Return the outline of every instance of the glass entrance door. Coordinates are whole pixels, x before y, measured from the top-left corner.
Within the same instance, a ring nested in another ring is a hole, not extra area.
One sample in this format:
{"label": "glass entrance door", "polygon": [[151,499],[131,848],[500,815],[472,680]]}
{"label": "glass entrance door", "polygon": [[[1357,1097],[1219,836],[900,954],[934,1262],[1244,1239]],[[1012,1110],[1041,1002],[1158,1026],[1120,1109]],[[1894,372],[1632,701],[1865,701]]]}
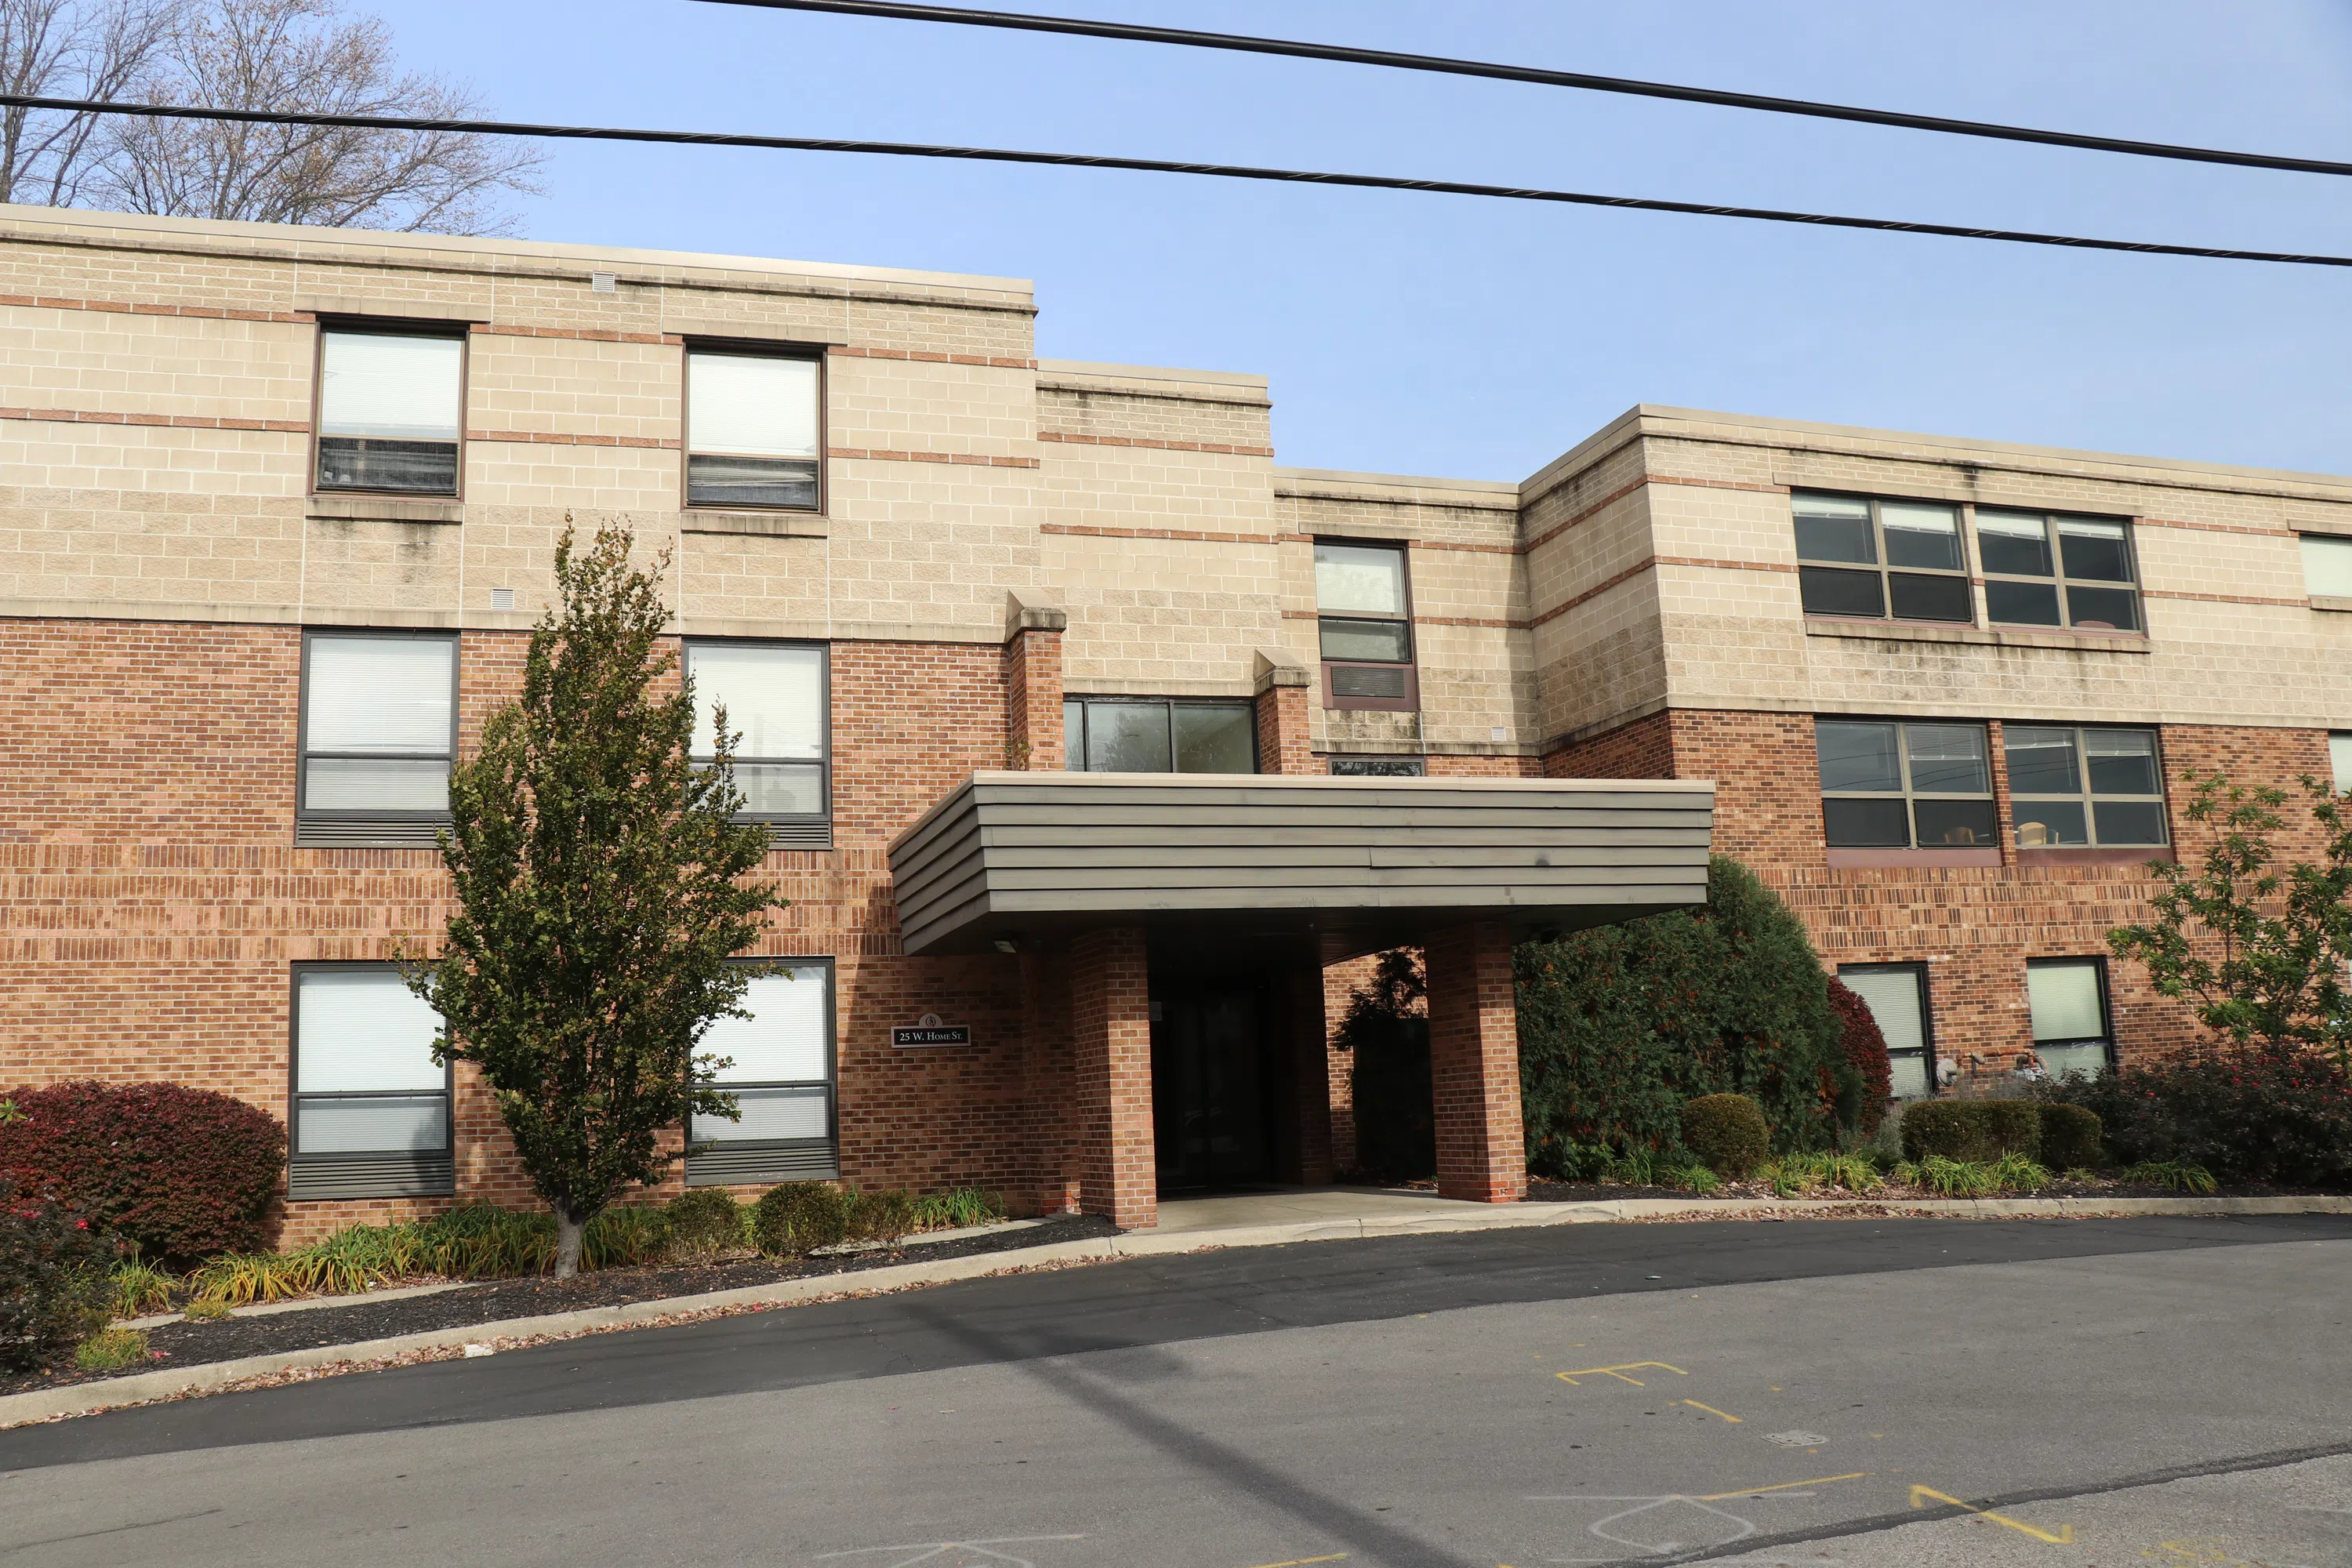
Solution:
{"label": "glass entrance door", "polygon": [[1261,1047],[1263,1003],[1255,986],[1173,985],[1158,1002],[1152,1030],[1153,1089],[1158,1183],[1160,1192],[1262,1183],[1269,1178],[1265,1056]]}

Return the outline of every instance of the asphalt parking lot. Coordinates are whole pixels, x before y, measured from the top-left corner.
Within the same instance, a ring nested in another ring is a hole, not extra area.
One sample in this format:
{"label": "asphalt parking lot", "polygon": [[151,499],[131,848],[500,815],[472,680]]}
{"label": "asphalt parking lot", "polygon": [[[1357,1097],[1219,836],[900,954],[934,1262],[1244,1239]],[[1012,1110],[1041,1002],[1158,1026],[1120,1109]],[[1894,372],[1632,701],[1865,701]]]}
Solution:
{"label": "asphalt parking lot", "polygon": [[0,1432],[0,1548],[14,1563],[474,1562],[1031,1564],[1475,1564],[1650,1562],[2352,1564],[2352,1220],[2264,1220],[1609,1226],[1283,1247],[993,1280]]}

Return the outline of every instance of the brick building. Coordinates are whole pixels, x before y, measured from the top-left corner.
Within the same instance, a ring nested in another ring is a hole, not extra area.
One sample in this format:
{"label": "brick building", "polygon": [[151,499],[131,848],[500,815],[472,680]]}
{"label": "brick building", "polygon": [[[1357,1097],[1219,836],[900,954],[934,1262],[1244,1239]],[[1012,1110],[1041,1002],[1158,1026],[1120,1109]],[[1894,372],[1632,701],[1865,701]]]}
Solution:
{"label": "brick building", "polygon": [[2187,1019],[2101,955],[2103,931],[2143,906],[2146,860],[2177,837],[2184,772],[2352,773],[2352,480],[1639,407],[1517,485],[1277,468],[1265,381],[1248,375],[1036,360],[1029,286],[1013,280],[672,253],[0,209],[0,1084],[166,1078],[229,1090],[289,1120],[289,1236],[471,1197],[528,1197],[479,1084],[430,1064],[431,1026],[386,963],[449,913],[436,852],[448,765],[513,689],[562,525],[620,521],[670,560],[684,664],[745,733],[739,773],[774,844],[764,871],[791,902],[753,953],[752,1016],[715,1029],[744,1119],[699,1128],[682,1181],[749,1186],[802,1174],[929,1187],[966,1181],[1146,1226],[1160,1188],[1328,1177],[1350,1160],[1345,1061],[1325,1048],[1330,1009],[1368,952],[1405,942],[1428,949],[1443,1187],[1502,1199],[1523,1188],[1507,944],[1514,935],[1691,903],[1711,837],[1779,887],[1887,1026],[1906,1090],[2026,1058],[2078,1068],[2185,1039]]}

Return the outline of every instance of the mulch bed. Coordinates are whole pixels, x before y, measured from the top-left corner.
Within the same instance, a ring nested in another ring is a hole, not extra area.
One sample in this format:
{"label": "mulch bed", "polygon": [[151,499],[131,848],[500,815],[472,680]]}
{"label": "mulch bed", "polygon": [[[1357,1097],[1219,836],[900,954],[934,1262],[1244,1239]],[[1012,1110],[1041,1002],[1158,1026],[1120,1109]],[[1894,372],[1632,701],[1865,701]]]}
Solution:
{"label": "mulch bed", "polygon": [[803,1278],[846,1275],[896,1264],[983,1255],[1110,1236],[1116,1228],[1107,1217],[1059,1217],[1040,1226],[953,1240],[798,1261],[753,1258],[691,1266],[623,1268],[583,1273],[563,1282],[543,1276],[492,1281],[421,1296],[261,1315],[161,1325],[147,1331],[151,1350],[162,1353],[148,1363],[107,1372],[52,1371],[0,1378],[0,1394],[88,1382],[141,1373],[549,1314],[732,1289]]}

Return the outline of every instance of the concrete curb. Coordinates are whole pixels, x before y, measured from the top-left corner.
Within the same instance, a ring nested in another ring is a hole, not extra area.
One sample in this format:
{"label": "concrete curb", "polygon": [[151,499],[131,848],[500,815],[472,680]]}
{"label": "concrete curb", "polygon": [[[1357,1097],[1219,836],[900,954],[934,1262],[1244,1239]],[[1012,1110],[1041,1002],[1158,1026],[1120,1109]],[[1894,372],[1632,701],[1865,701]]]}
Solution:
{"label": "concrete curb", "polygon": [[1694,1215],[1791,1218],[1863,1204],[1896,1214],[1986,1218],[2352,1214],[2352,1197],[2318,1197],[1911,1200],[1779,1200],[1638,1199],[1550,1204],[1520,1204],[1433,1214],[1305,1221],[1191,1231],[1145,1232],[789,1280],[729,1290],[481,1323],[352,1343],[317,1347],[0,1396],[0,1428],[187,1394],[273,1373],[350,1362],[368,1362],[499,1339],[575,1334],[730,1308],[782,1307],[826,1298],[862,1296],[979,1278],[1013,1268],[1321,1241],[1612,1222]]}

